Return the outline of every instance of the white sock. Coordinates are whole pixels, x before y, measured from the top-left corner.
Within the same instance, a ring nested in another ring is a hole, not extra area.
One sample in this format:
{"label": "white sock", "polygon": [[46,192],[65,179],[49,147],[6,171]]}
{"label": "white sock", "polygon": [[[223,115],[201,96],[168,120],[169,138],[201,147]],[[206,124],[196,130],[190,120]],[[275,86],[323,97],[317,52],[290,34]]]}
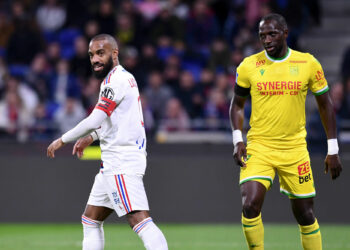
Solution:
{"label": "white sock", "polygon": [[152,218],[148,217],[133,227],[133,229],[138,235],[142,240],[146,249],[149,250],[168,250],[168,248],[166,240],[163,234],[159,228],[154,224]]}
{"label": "white sock", "polygon": [[82,216],[82,222],[84,235],[83,244],[83,250],[103,250],[104,248],[104,236],[103,223],[104,222],[100,221],[93,220],[83,215]]}

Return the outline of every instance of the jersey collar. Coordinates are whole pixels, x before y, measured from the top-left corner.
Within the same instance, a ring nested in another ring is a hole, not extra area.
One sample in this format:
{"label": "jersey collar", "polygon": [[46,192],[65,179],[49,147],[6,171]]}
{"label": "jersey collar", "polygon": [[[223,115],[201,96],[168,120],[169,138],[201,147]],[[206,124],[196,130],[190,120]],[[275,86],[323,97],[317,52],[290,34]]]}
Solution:
{"label": "jersey collar", "polygon": [[288,59],[291,54],[291,51],[289,47],[288,46],[288,50],[286,55],[280,58],[276,58],[269,56],[267,52],[266,51],[265,49],[265,55],[270,61],[277,62],[282,62]]}

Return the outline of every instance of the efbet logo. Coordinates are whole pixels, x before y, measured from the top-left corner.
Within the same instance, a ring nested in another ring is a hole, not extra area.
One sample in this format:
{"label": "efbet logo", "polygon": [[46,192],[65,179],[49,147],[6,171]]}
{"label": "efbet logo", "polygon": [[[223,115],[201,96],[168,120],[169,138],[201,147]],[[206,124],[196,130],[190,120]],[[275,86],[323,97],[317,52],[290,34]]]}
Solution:
{"label": "efbet logo", "polygon": [[299,182],[299,184],[304,184],[302,183],[307,182],[311,180],[312,180],[311,174],[311,170],[309,161],[306,162],[298,166]]}
{"label": "efbet logo", "polygon": [[265,69],[261,69],[260,72],[260,73],[262,77],[265,71]]}

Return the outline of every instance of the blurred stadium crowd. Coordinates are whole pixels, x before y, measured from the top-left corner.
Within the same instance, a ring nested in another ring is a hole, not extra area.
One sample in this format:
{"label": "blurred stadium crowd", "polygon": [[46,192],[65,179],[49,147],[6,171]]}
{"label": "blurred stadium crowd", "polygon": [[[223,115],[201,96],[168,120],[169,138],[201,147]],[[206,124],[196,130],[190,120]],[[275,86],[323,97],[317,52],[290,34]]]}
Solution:
{"label": "blurred stadium crowd", "polygon": [[[262,15],[272,12],[278,12],[286,17],[290,29],[289,46],[294,49],[299,49],[298,40],[303,31],[310,25],[320,25],[320,8],[317,0],[198,0],[192,1],[170,0],[166,1],[148,0],[42,0],[1,0],[0,8],[0,138],[13,139],[21,141],[50,139],[70,129],[92,111],[97,100],[100,82],[92,76],[88,54],[88,43],[93,36],[100,33],[107,33],[115,36],[119,43],[120,63],[136,77],[141,94],[146,128],[150,135],[160,130],[171,131],[204,130],[229,130],[229,106],[235,80],[235,70],[244,57],[262,50],[257,35],[257,24]],[[343,62],[343,88],[334,90],[343,97],[337,108],[342,115],[349,116],[350,94],[344,95],[346,89],[350,92],[350,51]]]}

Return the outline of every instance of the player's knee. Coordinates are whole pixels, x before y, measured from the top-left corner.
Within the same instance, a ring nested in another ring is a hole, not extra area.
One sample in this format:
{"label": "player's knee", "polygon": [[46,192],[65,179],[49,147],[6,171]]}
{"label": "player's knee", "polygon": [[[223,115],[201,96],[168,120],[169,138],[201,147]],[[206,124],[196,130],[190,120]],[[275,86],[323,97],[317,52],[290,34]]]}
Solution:
{"label": "player's knee", "polygon": [[296,219],[298,223],[298,224],[303,225],[310,225],[314,223],[315,222],[315,218],[314,213],[312,209],[310,209],[302,211],[296,215]]}
{"label": "player's knee", "polygon": [[104,222],[95,220],[89,218],[84,215],[82,215],[81,220],[83,226],[86,227],[101,227],[103,223]]}
{"label": "player's knee", "polygon": [[246,218],[253,218],[258,217],[261,211],[261,206],[258,202],[252,201],[246,201],[243,205],[243,213]]}

